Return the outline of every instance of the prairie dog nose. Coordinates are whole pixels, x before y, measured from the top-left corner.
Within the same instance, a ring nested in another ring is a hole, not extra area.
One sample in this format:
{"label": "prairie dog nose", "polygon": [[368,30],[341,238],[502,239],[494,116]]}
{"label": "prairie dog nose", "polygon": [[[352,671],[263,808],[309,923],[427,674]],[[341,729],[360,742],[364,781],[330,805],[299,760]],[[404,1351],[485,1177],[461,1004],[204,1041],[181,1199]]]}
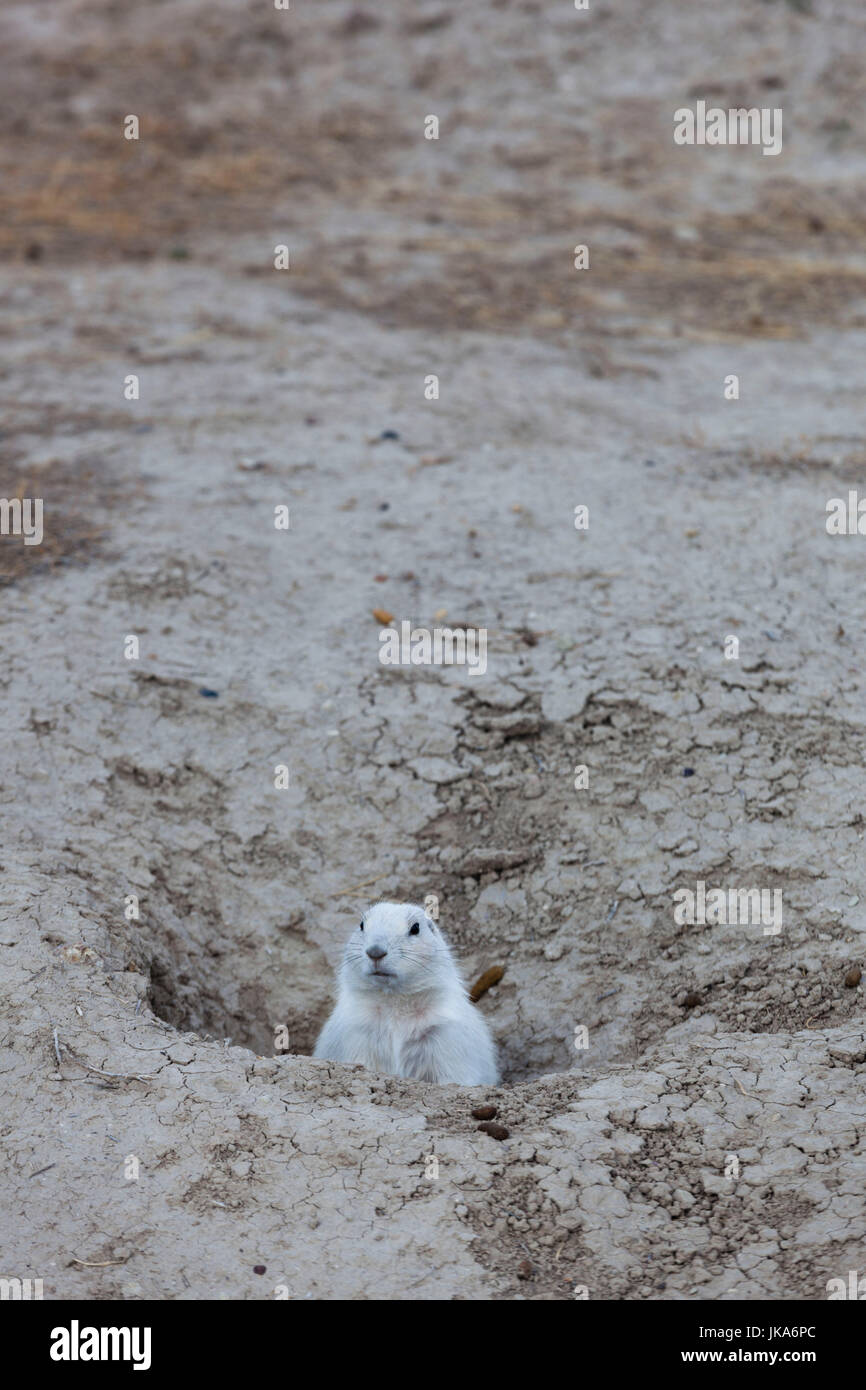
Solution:
{"label": "prairie dog nose", "polygon": [[379,944],[372,944],[369,948],[368,946],[366,953],[371,960],[378,961],[387,955],[387,950]]}

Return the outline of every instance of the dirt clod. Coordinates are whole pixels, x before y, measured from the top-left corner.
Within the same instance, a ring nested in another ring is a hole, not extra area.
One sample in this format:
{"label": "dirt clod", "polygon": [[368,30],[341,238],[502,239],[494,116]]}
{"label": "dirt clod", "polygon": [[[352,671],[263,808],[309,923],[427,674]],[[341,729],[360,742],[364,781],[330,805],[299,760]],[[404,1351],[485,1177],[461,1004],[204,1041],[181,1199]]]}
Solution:
{"label": "dirt clod", "polygon": [[497,1141],[503,1141],[509,1137],[510,1133],[507,1127],[497,1122],[489,1121],[477,1125],[478,1130],[485,1133]]}

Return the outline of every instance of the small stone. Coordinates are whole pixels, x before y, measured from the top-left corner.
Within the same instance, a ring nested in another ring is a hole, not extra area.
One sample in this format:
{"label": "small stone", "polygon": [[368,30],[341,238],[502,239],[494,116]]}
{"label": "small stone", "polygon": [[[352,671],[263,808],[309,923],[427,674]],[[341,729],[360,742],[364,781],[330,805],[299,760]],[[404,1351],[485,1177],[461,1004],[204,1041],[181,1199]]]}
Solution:
{"label": "small stone", "polygon": [[528,1259],[524,1259],[518,1267],[517,1274],[518,1279],[523,1280],[528,1280],[533,1277],[534,1271],[532,1264]]}
{"label": "small stone", "polygon": [[215,690],[205,687],[200,687],[198,693],[205,698],[218,698],[219,693]]}
{"label": "small stone", "polygon": [[473,1109],[471,1113],[474,1119],[487,1121],[495,1119],[498,1112],[496,1106],[488,1104],[479,1106]]}
{"label": "small stone", "polygon": [[264,1275],[266,1272],[266,1266],[262,1265],[258,1265],[253,1268],[253,1272],[258,1275]]}
{"label": "small stone", "polygon": [[509,1137],[510,1131],[504,1126],[491,1120],[478,1125],[478,1130],[487,1134],[492,1138],[498,1141],[503,1141]]}
{"label": "small stone", "polygon": [[687,767],[683,769],[682,774],[683,777],[690,777],[694,775],[694,768]]}
{"label": "small stone", "polygon": [[851,989],[856,988],[861,980],[862,973],[860,967],[854,966],[845,975],[844,983],[846,988]]}
{"label": "small stone", "polygon": [[690,991],[683,1001],[683,1007],[690,1009],[699,1005],[702,1001],[701,994],[695,991]]}

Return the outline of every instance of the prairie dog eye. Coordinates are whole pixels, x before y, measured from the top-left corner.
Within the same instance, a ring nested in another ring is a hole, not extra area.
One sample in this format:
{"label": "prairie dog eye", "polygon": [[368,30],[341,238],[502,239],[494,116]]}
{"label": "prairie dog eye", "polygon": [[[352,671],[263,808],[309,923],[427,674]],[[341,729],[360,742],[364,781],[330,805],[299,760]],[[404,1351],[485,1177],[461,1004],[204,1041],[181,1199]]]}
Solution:
{"label": "prairie dog eye", "polygon": [[415,935],[419,934],[420,930],[420,926],[418,922],[413,922],[409,929],[409,935]]}

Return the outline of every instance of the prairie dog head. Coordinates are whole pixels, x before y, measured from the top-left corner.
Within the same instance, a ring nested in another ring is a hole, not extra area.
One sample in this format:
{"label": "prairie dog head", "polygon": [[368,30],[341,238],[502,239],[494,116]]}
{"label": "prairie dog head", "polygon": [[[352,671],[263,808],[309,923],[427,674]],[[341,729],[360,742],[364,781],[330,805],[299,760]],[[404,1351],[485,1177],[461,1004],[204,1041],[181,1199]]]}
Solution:
{"label": "prairie dog head", "polygon": [[456,974],[449,948],[437,926],[421,907],[413,904],[378,903],[367,910],[347,943],[341,969],[341,979],[352,991],[392,993],[418,993],[452,987],[456,981]]}

